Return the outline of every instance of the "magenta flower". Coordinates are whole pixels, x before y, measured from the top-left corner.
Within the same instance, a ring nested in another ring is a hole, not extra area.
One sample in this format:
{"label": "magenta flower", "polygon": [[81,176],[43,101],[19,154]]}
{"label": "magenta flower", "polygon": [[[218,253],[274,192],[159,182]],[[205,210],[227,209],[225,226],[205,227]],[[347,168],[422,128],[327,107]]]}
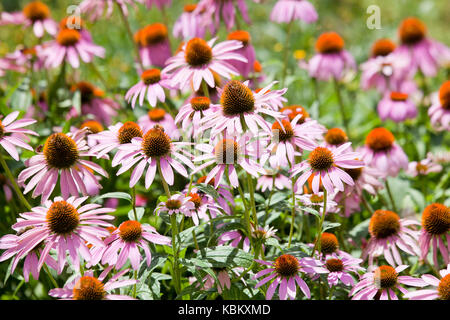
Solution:
{"label": "magenta flower", "polygon": [[414,17],[409,17],[402,21],[398,31],[401,44],[395,51],[398,54],[404,59],[409,62],[408,64],[409,68],[415,71],[418,69],[426,76],[431,77],[435,76],[440,66],[444,66],[450,62],[450,48],[439,42],[427,37],[427,32],[425,24],[420,20]]}
{"label": "magenta flower", "polygon": [[215,218],[222,213],[222,208],[216,203],[216,199],[207,194],[201,192],[198,188],[194,186],[190,190],[188,189],[183,191],[189,199],[194,205],[194,210],[199,218],[203,218],[205,221],[209,221],[210,217]]}
{"label": "magenta flower", "polygon": [[307,298],[311,297],[309,288],[304,280],[299,275],[299,273],[315,274],[318,273],[327,273],[327,270],[322,267],[322,263],[312,258],[303,258],[299,259],[289,254],[283,254],[274,261],[273,262],[258,260],[254,260],[259,263],[270,267],[262,270],[255,274],[254,280],[263,276],[265,277],[256,284],[255,288],[258,288],[263,285],[274,279],[268,288],[266,294],[266,299],[270,301],[279,285],[279,299],[284,300],[289,299],[294,300],[297,294],[297,285]]}
{"label": "magenta flower", "polygon": [[79,198],[71,197],[66,200],[60,197],[56,197],[53,201],[49,200],[44,203],[44,206],[32,208],[32,212],[28,212],[20,214],[21,219],[13,225],[13,229],[20,229],[25,228],[23,233],[19,237],[17,245],[14,249],[17,253],[12,264],[17,265],[18,261],[26,256],[35,249],[40,249],[41,244],[43,249],[37,262],[37,270],[39,271],[43,265],[49,261],[48,258],[51,250],[54,249],[57,254],[57,269],[59,275],[61,273],[66,263],[66,255],[68,251],[71,260],[72,266],[78,271],[80,267],[80,255],[85,261],[89,262],[91,258],[87,243],[103,246],[103,242],[101,238],[110,235],[106,227],[113,226],[104,220],[113,220],[115,217],[103,214],[115,211],[110,208],[101,208],[101,205],[95,204],[89,204],[79,207],[88,197]]}
{"label": "magenta flower", "polygon": [[364,161],[367,165],[378,169],[382,177],[391,176],[395,177],[401,169],[406,170],[408,165],[408,159],[405,153],[399,145],[395,141],[394,135],[388,130],[382,127],[372,129],[366,137],[365,146],[358,150],[361,154]]}
{"label": "magenta flower", "polygon": [[25,186],[24,195],[34,189],[32,197],[42,196],[41,203],[43,203],[49,198],[57,183],[60,175],[60,188],[63,198],[67,199],[69,195],[78,196],[79,194],[88,195],[87,186],[94,183],[100,190],[102,187],[90,169],[107,178],[108,174],[96,163],[83,159],[85,157],[97,156],[90,151],[85,138],[86,130],[82,129],[74,133],[55,133],[48,137],[43,148],[43,152],[30,158],[26,163],[27,168],[22,171],[18,177],[18,183]]}
{"label": "magenta flower", "polygon": [[402,219],[394,212],[386,210],[376,210],[372,215],[369,226],[369,232],[371,236],[363,252],[363,259],[369,258],[369,266],[373,265],[373,259],[382,255],[387,262],[392,266],[401,265],[402,261],[398,248],[410,255],[417,256],[421,255],[417,240],[419,236],[419,232],[410,227],[421,224],[418,221],[406,218]]}
{"label": "magenta flower", "polygon": [[219,236],[217,240],[219,246],[228,245],[232,247],[238,248],[242,240],[243,240],[242,245],[242,249],[247,252],[251,251],[250,250],[250,239],[244,235],[242,231],[238,230],[230,230],[232,231],[227,231],[223,233]]}
{"label": "magenta flower", "polygon": [[313,175],[312,186],[313,193],[318,193],[320,181],[330,196],[337,190],[344,191],[344,186],[343,182],[349,185],[353,186],[354,182],[350,175],[342,169],[349,169],[360,168],[364,166],[363,162],[359,160],[359,153],[349,151],[345,151],[352,142],[348,142],[335,149],[331,149],[324,147],[317,146],[309,155],[307,160],[293,166],[291,170],[291,177],[303,172],[295,183],[296,190],[300,190],[309,178]]}
{"label": "magenta flower", "polygon": [[360,277],[360,281],[351,289],[349,296],[353,296],[351,300],[398,300],[398,297],[394,290],[397,289],[403,293],[408,293],[408,290],[402,287],[401,285],[405,285],[417,287],[423,287],[425,284],[423,280],[408,276],[399,276],[399,273],[409,267],[406,265],[401,265],[395,268],[385,265],[383,265],[366,273]]}
{"label": "magenta flower", "polygon": [[259,135],[259,127],[268,133],[272,132],[270,126],[263,117],[264,114],[277,119],[281,118],[281,114],[275,110],[271,103],[274,97],[279,97],[285,93],[287,89],[276,91],[268,91],[276,82],[272,83],[256,93],[248,87],[249,81],[243,82],[236,80],[231,80],[225,85],[223,89],[219,89],[221,109],[213,114],[202,119],[203,126],[200,130],[212,128],[211,135],[213,136],[219,133],[225,132],[230,135],[242,134],[248,130],[255,135]]}
{"label": "magenta flower", "polygon": [[[437,269],[439,268],[438,255],[438,249],[445,264],[450,264],[450,208],[440,203],[432,203],[425,208],[422,214],[422,229],[419,236],[420,254],[421,260],[426,260],[430,250],[430,246],[432,243],[433,261]],[[445,244],[445,239],[447,242],[447,247]]]}
{"label": "magenta flower", "polygon": [[227,167],[228,167],[228,176],[231,186],[237,188],[239,184],[237,173],[237,166],[240,166],[244,170],[255,177],[258,177],[258,174],[263,174],[265,173],[262,167],[256,161],[255,151],[250,149],[248,140],[245,135],[238,139],[234,138],[227,138],[220,140],[213,146],[209,144],[198,144],[194,147],[199,150],[205,152],[205,154],[194,158],[194,162],[207,161],[195,169],[192,174],[194,174],[212,165],[216,165],[210,170],[205,180],[208,184],[213,178],[216,189],[221,181]]}
{"label": "magenta flower", "polygon": [[14,111],[6,116],[6,117],[0,120],[0,144],[6,151],[14,160],[19,161],[19,155],[16,146],[32,151],[34,150],[31,146],[24,142],[26,138],[26,134],[38,136],[37,133],[28,129],[23,128],[37,122],[36,120],[32,119],[26,119],[16,120],[19,115],[19,111]]}
{"label": "magenta flower", "polygon": [[170,82],[168,78],[165,74],[161,74],[160,69],[148,69],[141,74],[141,80],[127,91],[125,98],[129,103],[131,102],[132,108],[134,108],[136,103],[137,98],[139,97],[139,105],[142,106],[146,96],[148,103],[153,107],[155,107],[158,101],[165,102],[165,94],[164,89],[170,89]]}
{"label": "magenta flower", "polygon": [[417,116],[418,112],[416,105],[411,101],[408,94],[405,93],[392,91],[385,94],[382,100],[378,103],[377,110],[380,117],[383,121],[390,119],[395,122],[402,122],[408,119],[413,119]]}
{"label": "magenta flower", "polygon": [[19,25],[23,25],[27,27],[32,26],[35,37],[42,38],[44,35],[44,31],[51,35],[55,35],[57,33],[58,25],[50,16],[50,10],[47,5],[40,1],[32,1],[25,6],[22,12],[16,12],[12,13],[4,12],[1,13],[1,18],[0,25],[12,24]]}
{"label": "magenta flower", "polygon": [[157,125],[148,131],[143,137],[137,137],[132,139],[131,143],[120,145],[119,150],[124,150],[124,154],[120,161],[122,166],[117,173],[117,176],[129,170],[135,165],[137,165],[131,174],[130,187],[135,186],[143,174],[148,164],[148,167],[145,177],[145,188],[148,189],[152,183],[154,179],[156,171],[158,165],[160,165],[162,176],[169,185],[173,185],[174,181],[174,176],[172,168],[185,177],[189,176],[183,164],[194,170],[195,168],[191,161],[188,157],[193,157],[181,148],[189,143],[179,142],[172,142],[170,138],[161,126]]}
{"label": "magenta flower", "polygon": [[[209,274],[208,274],[203,278],[201,283],[199,283],[197,287],[199,287],[203,290],[209,290],[212,288],[217,287],[218,294],[222,294],[223,290],[225,290],[225,288],[230,289],[231,287],[231,279],[229,274],[226,268],[220,269],[216,268],[214,268],[218,270],[214,270],[217,276],[218,283],[214,277]],[[237,270],[234,272],[238,274]]]}
{"label": "magenta flower", "polygon": [[310,77],[316,78],[320,80],[326,81],[332,78],[340,81],[343,77],[345,72],[352,70],[356,70],[356,63],[352,55],[348,51],[344,50],[344,40],[335,32],[327,32],[320,35],[316,42],[316,50],[318,53],[312,57],[308,64],[309,73]]}
{"label": "magenta flower", "polygon": [[439,273],[442,279],[439,279],[432,275],[428,274],[422,275],[421,278],[425,283],[425,286],[432,286],[433,288],[418,290],[406,293],[404,297],[410,300],[433,300],[437,299],[442,300],[450,300],[450,264],[448,264],[446,269],[439,270]]}
{"label": "magenta flower", "polygon": [[[231,193],[230,188],[228,185],[224,184],[219,184],[216,188],[217,193],[218,191],[218,197],[213,201],[216,201],[221,208],[227,213],[225,214],[231,215],[232,211],[230,205],[233,206],[235,205],[234,198],[233,194]],[[197,180],[197,184],[205,183],[207,176],[202,176]],[[213,178],[207,183],[210,185],[214,186],[215,184],[215,179]]]}
{"label": "magenta flower", "polygon": [[[239,75],[238,71],[228,63],[228,60],[235,60],[247,62],[247,59],[234,51],[244,46],[238,41],[227,41],[214,45],[216,38],[212,39],[207,42],[200,38],[193,38],[183,45],[182,49],[173,57],[166,61],[167,66],[163,69],[162,73],[169,73],[174,87],[178,87],[182,90],[192,83],[194,91],[198,91],[203,79],[209,87],[216,88],[213,71],[225,78],[229,79],[231,75]],[[170,74],[173,70],[174,73]]]}
{"label": "magenta flower", "polygon": [[41,53],[46,68],[55,68],[61,65],[65,61],[69,63],[74,69],[79,68],[80,64],[80,57],[83,62],[88,63],[92,62],[95,56],[103,58],[105,54],[104,48],[96,45],[91,41],[81,36],[81,33],[75,29],[63,29],[59,31],[56,39],[44,44]]}
{"label": "magenta flower", "polygon": [[140,248],[145,252],[147,266],[150,266],[151,260],[151,253],[149,249],[149,242],[162,245],[171,245],[171,239],[159,234],[154,227],[148,225],[144,225],[134,220],[129,220],[119,224],[121,225],[108,236],[104,241],[105,248],[97,256],[92,258],[95,262],[101,260],[102,265],[107,264],[114,267],[117,270],[123,267],[125,263],[129,260],[133,269],[135,270],[139,270],[141,259],[141,254],[138,248]]}
{"label": "magenta flower", "polygon": [[440,88],[438,93],[433,93],[431,97],[432,101],[432,105],[428,110],[428,114],[430,117],[430,121],[433,126],[436,130],[442,131],[443,130],[450,131],[450,79],[442,84]]}
{"label": "magenta flower", "polygon": [[64,288],[54,288],[49,291],[49,295],[56,298],[60,298],[62,300],[136,300],[129,296],[123,295],[111,294],[110,292],[116,289],[136,284],[139,280],[131,279],[126,279],[120,280],[118,279],[127,273],[129,269],[122,270],[113,276],[107,281],[104,284],[103,282],[110,271],[111,271],[112,267],[108,267],[99,276],[98,278],[94,277],[93,271],[89,270],[84,273],[83,276],[79,276],[65,285]]}
{"label": "magenta flower", "polygon": [[295,20],[299,20],[309,24],[314,22],[318,20],[318,15],[313,5],[309,2],[305,0],[278,0],[272,10],[270,17],[271,20],[278,23],[288,23]]}

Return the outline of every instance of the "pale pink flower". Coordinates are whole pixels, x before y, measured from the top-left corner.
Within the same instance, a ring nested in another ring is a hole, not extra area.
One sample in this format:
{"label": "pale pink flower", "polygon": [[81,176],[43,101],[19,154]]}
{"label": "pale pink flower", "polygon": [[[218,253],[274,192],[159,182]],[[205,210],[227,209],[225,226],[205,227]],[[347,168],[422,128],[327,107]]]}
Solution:
{"label": "pale pink flower", "polygon": [[86,130],[82,129],[74,133],[55,133],[48,137],[43,148],[43,152],[30,158],[26,163],[27,168],[20,173],[17,182],[25,187],[24,194],[29,192],[34,188],[33,197],[42,196],[41,203],[43,203],[49,198],[57,184],[59,176],[60,178],[60,191],[63,197],[68,199],[69,195],[78,196],[80,193],[84,195],[88,194],[87,189],[87,184],[95,184],[100,190],[102,187],[90,169],[105,177],[109,177],[106,171],[94,162],[82,159],[88,157],[97,156],[90,151],[85,138]]}
{"label": "pale pink flower", "polygon": [[133,109],[136,103],[137,98],[139,97],[139,105],[142,106],[146,97],[151,107],[155,107],[158,101],[164,103],[166,98],[165,94],[164,89],[171,89],[170,85],[170,81],[167,75],[161,73],[159,69],[149,69],[144,71],[141,75],[141,80],[136,84],[131,87],[126,93],[125,98],[130,104],[130,101]]}
{"label": "pale pink flower", "polygon": [[236,31],[229,33],[226,40],[233,40],[240,41],[243,46],[235,51],[236,53],[241,55],[247,59],[247,62],[236,60],[230,60],[229,63],[236,68],[239,72],[244,78],[248,78],[249,74],[253,71],[255,60],[256,62],[256,53],[251,41],[250,33],[246,31],[242,30],[236,30]]}
{"label": "pale pink flower", "polygon": [[254,260],[259,263],[268,266],[268,268],[262,270],[255,274],[254,279],[264,277],[256,284],[255,288],[258,288],[272,280],[273,280],[266,292],[266,299],[271,300],[279,286],[278,292],[280,300],[286,300],[288,297],[291,301],[295,299],[297,295],[297,285],[307,298],[311,297],[309,288],[304,280],[300,277],[299,273],[304,273],[312,275],[319,273],[327,273],[327,270],[323,268],[323,264],[319,261],[312,258],[303,258],[299,259],[289,254],[283,254],[273,261]]}
{"label": "pale pink flower", "polygon": [[173,117],[163,109],[157,107],[153,108],[144,115],[138,118],[138,124],[142,129],[145,134],[156,125],[161,126],[164,130],[170,137],[171,139],[178,140],[181,135],[180,131],[179,131],[177,126]]}
{"label": "pale pink flower", "polygon": [[92,62],[95,56],[103,58],[105,54],[105,49],[95,44],[91,41],[81,36],[81,33],[75,29],[61,29],[59,32],[55,40],[45,43],[41,52],[41,55],[44,60],[44,66],[47,68],[55,68],[61,65],[64,61],[69,63],[75,69],[80,67],[80,59],[86,63]]}
{"label": "pale pink flower", "polygon": [[[422,229],[420,232],[419,240],[420,250],[420,256],[421,260],[426,260],[429,252],[432,252],[433,261],[436,267],[439,268],[438,253],[440,253],[445,264],[450,263],[450,208],[440,203],[432,203],[425,208],[422,214]],[[432,250],[429,249],[432,244]],[[445,241],[447,242],[447,246],[445,245]]]}
{"label": "pale pink flower", "polygon": [[51,35],[55,35],[57,32],[58,26],[56,22],[50,17],[50,10],[47,5],[40,1],[32,1],[25,6],[22,12],[12,12],[14,13],[2,12],[1,17],[0,25],[5,25],[9,24],[22,25],[33,28],[33,32],[36,37],[41,38],[43,37],[45,32]]}
{"label": "pale pink flower", "polygon": [[124,279],[120,280],[119,278],[128,273],[129,269],[125,269],[115,274],[107,281],[103,283],[109,272],[111,271],[112,267],[108,267],[98,277],[94,277],[93,271],[87,270],[83,275],[78,276],[74,279],[66,284],[63,288],[54,288],[49,291],[49,295],[56,298],[60,298],[62,300],[136,300],[129,296],[109,293],[116,289],[132,285],[137,283],[140,281],[133,279]]}
{"label": "pale pink flower", "polygon": [[104,242],[105,248],[94,258],[93,256],[94,261],[101,261],[102,265],[107,264],[114,267],[117,270],[123,267],[125,263],[129,260],[134,271],[135,270],[139,270],[142,257],[139,248],[143,250],[145,254],[147,267],[150,266],[151,260],[151,253],[149,247],[149,242],[162,245],[171,245],[171,240],[167,237],[159,234],[153,226],[141,224],[140,222],[133,220],[128,220],[124,222],[105,239]]}
{"label": "pale pink flower", "polygon": [[215,26],[211,23],[207,23],[208,19],[204,19],[204,13],[200,13],[195,10],[197,6],[196,4],[189,4],[184,6],[184,9],[182,13],[175,22],[173,28],[173,35],[185,41],[189,40],[193,38],[204,38],[207,30],[209,30],[211,34],[215,34]]}
{"label": "pale pink flower", "polygon": [[403,297],[412,300],[437,300],[435,299],[444,300],[450,300],[450,264],[448,264],[446,269],[443,269],[439,271],[441,278],[440,280],[433,275],[429,274],[425,274],[420,277],[425,283],[424,287],[427,286],[431,286],[432,288],[418,290],[406,293]]}
{"label": "pale pink flower", "polygon": [[340,80],[344,77],[345,72],[356,70],[356,63],[352,55],[348,51],[344,50],[344,40],[335,32],[327,32],[321,34],[317,40],[316,47],[317,54],[311,58],[308,64],[308,68],[310,77],[316,78],[319,80],[327,81],[331,79]]}
{"label": "pale pink flower", "polygon": [[318,193],[320,181],[330,196],[337,190],[344,191],[344,186],[343,182],[349,185],[353,186],[354,182],[350,175],[342,169],[347,169],[360,168],[364,166],[362,160],[356,160],[360,157],[359,153],[346,151],[352,142],[348,142],[335,149],[329,149],[325,147],[321,147],[317,145],[309,155],[307,160],[293,166],[291,170],[291,177],[302,173],[295,182],[296,191],[303,187],[309,177],[313,175],[312,186],[313,193]]}
{"label": "pale pink flower", "polygon": [[99,19],[105,12],[105,18],[111,18],[112,13],[116,2],[120,6],[122,11],[124,12],[125,16],[128,16],[128,10],[127,5],[134,5],[136,2],[140,2],[140,0],[84,0],[79,4],[79,8],[82,14],[86,14],[91,21],[95,21]]}
{"label": "pale pink flower", "polygon": [[266,174],[260,176],[257,180],[257,182],[256,189],[262,191],[260,192],[264,192],[267,190],[271,191],[275,188],[274,187],[278,190],[283,190],[288,189],[292,187],[292,183],[290,179],[286,176],[278,172],[272,172],[268,170],[265,170]]}
{"label": "pale pink flower", "polygon": [[190,159],[193,156],[181,148],[189,143],[179,142],[172,142],[170,138],[161,126],[156,125],[145,134],[142,138],[138,137],[132,139],[131,143],[119,146],[119,150],[123,150],[124,154],[121,158],[120,162],[122,166],[117,173],[117,176],[129,170],[135,165],[137,165],[132,172],[129,184],[131,188],[139,181],[148,165],[147,171],[145,175],[145,188],[148,189],[152,183],[154,179],[157,167],[159,165],[162,173],[162,177],[169,185],[173,185],[174,181],[174,174],[172,168],[184,177],[188,177],[188,173],[183,164],[194,170],[195,168]]}
{"label": "pale pink flower", "polygon": [[385,265],[370,270],[360,277],[360,281],[353,287],[348,296],[352,296],[352,300],[399,300],[395,290],[396,289],[405,294],[409,291],[401,285],[405,285],[417,287],[422,287],[426,285],[423,280],[408,276],[400,276],[399,273],[409,267],[406,265],[400,265],[395,268]]}
{"label": "pale pink flower", "polygon": [[297,20],[302,21],[309,24],[314,22],[318,20],[318,15],[313,5],[309,2],[305,0],[278,0],[272,10],[270,17],[271,20],[280,23],[288,23],[292,21]]}
{"label": "pale pink flower", "polygon": [[401,219],[396,213],[388,210],[376,210],[372,215],[369,226],[369,232],[371,237],[362,255],[363,259],[369,258],[369,265],[373,265],[373,259],[382,256],[391,266],[402,265],[402,260],[399,249],[413,256],[420,256],[420,250],[418,242],[419,232],[413,228],[421,224],[414,219],[405,218]]}
{"label": "pale pink flower", "polygon": [[19,111],[14,111],[6,116],[6,117],[0,120],[0,144],[5,150],[14,160],[19,161],[19,155],[16,146],[23,148],[27,150],[33,151],[33,148],[24,141],[26,139],[26,135],[33,135],[38,136],[37,132],[27,129],[23,128],[37,122],[36,120],[32,119],[26,119],[16,120],[19,115]]}
{"label": "pale pink flower", "polygon": [[[88,248],[87,243],[103,246],[102,237],[108,236],[110,232],[105,228],[113,225],[105,221],[115,219],[110,215],[103,215],[114,211],[114,209],[108,208],[101,208],[101,205],[95,204],[89,204],[79,207],[88,197],[79,198],[71,197],[66,200],[60,197],[56,197],[53,201],[49,200],[45,202],[43,206],[32,208],[32,211],[20,214],[21,218],[12,226],[14,230],[25,228],[23,233],[19,237],[17,245],[14,249],[16,254],[13,263],[14,267],[23,258],[27,256],[30,252],[43,246],[37,265],[38,272],[47,261],[51,250],[54,249],[57,255],[57,269],[59,275],[61,273],[66,263],[66,256],[68,251],[71,260],[71,264],[74,269],[78,271],[80,267],[80,256],[88,263],[91,259],[91,255]],[[10,255],[4,253],[1,259],[2,261],[10,257]]]}
{"label": "pale pink flower", "polygon": [[431,99],[432,105],[428,110],[428,114],[430,118],[430,122],[436,130],[443,131],[450,131],[450,79],[442,84],[438,92],[436,92],[431,95]]}
{"label": "pale pink flower", "polygon": [[389,119],[395,122],[402,122],[408,119],[413,119],[418,115],[418,110],[414,102],[410,99],[408,94],[400,92],[390,91],[392,92],[386,92],[382,100],[378,104],[377,108],[378,114],[382,121]]}
{"label": "pale pink flower", "polygon": [[408,164],[408,168],[406,172],[408,174],[413,177],[428,175],[428,174],[433,173],[441,172],[443,168],[442,165],[439,164],[435,162],[430,158],[425,158],[425,159],[418,161],[413,161]]}
{"label": "pale pink flower", "polygon": [[170,216],[174,214],[181,214],[192,219],[195,225],[199,225],[199,216],[196,211],[194,202],[191,202],[191,197],[180,194],[174,194],[169,199],[164,202],[160,202],[156,207],[154,212],[158,215],[162,212],[166,212]]}
{"label": "pale pink flower", "polygon": [[189,102],[181,107],[178,112],[175,118],[175,123],[177,124],[181,123],[181,126],[188,136],[197,137],[204,132],[200,129],[201,125],[201,121],[203,117],[209,116],[215,112],[220,108],[220,105],[212,104],[209,98],[199,96],[191,98]]}
{"label": "pale pink flower", "polygon": [[395,177],[399,172],[402,169],[406,170],[408,165],[408,160],[407,156],[403,150],[395,141],[394,135],[388,130],[382,127],[378,127],[370,131],[366,138],[364,146],[358,149],[361,154],[363,159],[367,166],[371,166],[379,170],[381,177],[391,176]]}
{"label": "pale pink flower", "polygon": [[340,281],[346,286],[354,286],[354,280],[350,273],[356,273],[361,270],[365,270],[359,265],[364,261],[361,259],[354,258],[350,255],[346,255],[340,256],[334,253],[327,257],[325,261],[324,268],[327,269],[328,273],[327,279],[329,287],[337,286]]}
{"label": "pale pink flower", "polygon": [[233,75],[238,75],[239,73],[235,68],[228,63],[228,60],[235,60],[247,62],[247,59],[234,51],[244,46],[238,41],[225,41],[215,45],[216,38],[212,39],[207,42],[200,38],[193,38],[183,45],[182,49],[173,57],[167,60],[167,65],[162,72],[170,74],[173,87],[178,87],[182,90],[192,83],[194,91],[198,91],[203,79],[209,87],[215,88],[215,84],[213,72],[214,72],[228,79]]}

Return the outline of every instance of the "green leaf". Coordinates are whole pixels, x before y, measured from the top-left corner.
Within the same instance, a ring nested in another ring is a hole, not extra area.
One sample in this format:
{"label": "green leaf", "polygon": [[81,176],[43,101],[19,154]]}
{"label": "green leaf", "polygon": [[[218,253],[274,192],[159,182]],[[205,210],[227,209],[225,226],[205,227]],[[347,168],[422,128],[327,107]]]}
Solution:
{"label": "green leaf", "polygon": [[325,232],[327,230],[341,226],[341,224],[336,222],[332,222],[324,221],[323,226],[323,230],[321,231]]}
{"label": "green leaf", "polygon": [[92,198],[92,202],[97,202],[102,199],[108,198],[123,199],[127,200],[131,203],[132,202],[132,198],[130,194],[122,192],[110,192],[94,198],[93,200]]}
{"label": "green leaf", "polygon": [[[145,208],[141,207],[137,207],[136,209],[137,221],[140,221],[144,215],[145,211]],[[133,208],[128,212],[128,216],[129,220],[136,220],[136,219]]]}
{"label": "green leaf", "polygon": [[197,253],[196,257],[202,261],[202,262],[211,264],[214,268],[226,268],[241,267],[248,268],[253,262],[253,257],[251,254],[244,251],[240,249],[229,246],[217,246],[219,247],[202,249]]}
{"label": "green leaf", "polygon": [[209,195],[215,199],[219,198],[220,196],[216,189],[212,186],[208,184],[199,184],[195,187],[197,187],[197,189]]}

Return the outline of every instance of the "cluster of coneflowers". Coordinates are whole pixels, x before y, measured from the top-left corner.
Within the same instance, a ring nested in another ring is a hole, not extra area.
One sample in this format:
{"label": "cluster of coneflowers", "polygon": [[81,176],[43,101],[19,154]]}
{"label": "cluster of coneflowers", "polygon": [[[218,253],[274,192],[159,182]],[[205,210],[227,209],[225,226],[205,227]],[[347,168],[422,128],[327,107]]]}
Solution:
{"label": "cluster of coneflowers", "polygon": [[[306,108],[286,99],[287,88],[275,81],[267,84],[248,31],[236,27],[238,19],[250,23],[246,0],[202,0],[197,4],[187,5],[170,30],[165,10],[173,3],[169,0],[83,0],[79,7],[87,18],[93,21],[118,10],[135,50],[136,73],[141,77],[121,98],[107,98],[108,93],[84,80],[64,84],[80,95],[81,106],[70,108],[62,117],[65,122],[45,135],[36,133],[32,126],[54,114],[51,97],[39,96],[23,117],[15,110],[0,117],[0,161],[4,171],[0,179],[8,203],[16,195],[20,203],[11,232],[0,239],[1,261],[11,260],[10,274],[22,267],[24,282],[39,278],[42,267],[54,285],[48,295],[63,299],[128,299],[137,297],[138,273],[149,267],[156,252],[171,252],[171,286],[179,298],[190,281],[200,291],[225,295],[232,283],[241,282],[269,299],[323,299],[340,290],[353,299],[415,299],[450,299],[450,210],[443,202],[427,204],[419,220],[413,215],[406,217],[394,199],[388,180],[398,176],[402,170],[412,178],[418,179],[443,170],[443,166],[431,157],[411,162],[393,133],[383,126],[370,129],[363,144],[355,147],[349,139],[350,128],[342,99],[338,101],[343,127],[328,128],[311,117]],[[373,44],[370,59],[361,65],[361,86],[363,90],[376,89],[381,94],[377,110],[381,121],[401,122],[418,117],[418,106],[423,94],[413,80],[417,72],[431,78],[450,60],[450,49],[429,37],[423,22],[416,18],[407,18],[399,25],[399,45],[388,39],[382,39]],[[75,68],[106,56],[104,48],[96,45],[85,23],[68,18],[55,22],[48,7],[42,2],[35,1],[26,5],[21,13],[2,13],[0,25],[17,24],[33,29],[39,45],[9,54],[0,60],[0,73]],[[188,225],[209,226],[216,240],[198,244],[194,230],[192,254],[207,248],[227,247],[241,250],[254,258],[252,265],[216,268],[202,279],[192,278],[180,259],[180,234]],[[315,42],[316,53],[308,62],[302,61],[299,67],[307,70],[311,79],[334,82],[340,98],[341,82],[348,73],[357,71],[357,64],[337,32],[324,32]],[[278,0],[269,17],[275,23],[315,23],[319,15],[307,0]],[[450,82],[446,81],[430,96],[429,119],[423,118],[437,131],[450,132]],[[119,175],[129,187],[124,189],[132,203],[129,219],[118,223],[114,213],[118,200],[113,198],[102,206],[92,199],[114,184]],[[353,244],[362,254],[357,257],[348,249],[357,239],[345,239],[343,231],[363,209],[372,214],[367,227],[369,238],[363,245]],[[139,207],[149,205],[142,197],[155,184],[165,191],[151,216],[166,216],[164,233],[138,214]],[[268,222],[277,209],[270,199],[283,192],[288,195],[289,214],[288,231],[279,232]],[[154,7],[160,10],[163,22],[152,23],[132,33],[128,19],[130,12]],[[120,116],[125,108],[150,110],[129,122]],[[406,268],[416,268],[424,263],[434,275],[410,276]],[[74,275],[61,289],[54,277],[64,271]],[[171,46],[169,32],[182,41],[175,52]],[[325,232],[326,223],[341,222],[335,233]],[[309,230],[309,214],[317,216],[317,226]],[[385,200],[379,209],[373,210],[369,202]],[[229,35],[221,40],[218,32],[223,24]],[[276,240],[282,250],[274,250],[269,239]],[[289,249],[305,243],[302,253]],[[405,264],[413,257],[419,257],[415,266]],[[184,181],[186,187],[177,191],[177,181]],[[10,169],[24,166],[16,177]],[[26,149],[31,156],[24,158],[21,149]],[[264,209],[258,198],[265,194]],[[41,41],[47,34],[52,40]]]}

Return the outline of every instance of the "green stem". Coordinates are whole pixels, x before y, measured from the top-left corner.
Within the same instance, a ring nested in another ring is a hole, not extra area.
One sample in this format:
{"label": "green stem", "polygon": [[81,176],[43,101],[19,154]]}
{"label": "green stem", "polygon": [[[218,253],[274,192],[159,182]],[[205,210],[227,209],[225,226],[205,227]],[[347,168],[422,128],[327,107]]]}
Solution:
{"label": "green stem", "polygon": [[397,209],[396,205],[391,192],[389,184],[387,179],[386,178],[385,183],[386,189],[392,205],[393,211],[397,213],[398,212]]}
{"label": "green stem", "polygon": [[0,162],[4,170],[7,177],[10,181],[17,195],[22,203],[26,208],[27,210],[31,210],[31,206],[24,196],[11,172],[1,152],[0,153]]}
{"label": "green stem", "polygon": [[136,191],[135,186],[133,186],[132,191],[132,205],[135,221],[139,221],[138,220],[136,209]]}
{"label": "green stem", "polygon": [[321,248],[321,242],[322,228],[326,213],[327,201],[327,191],[328,190],[324,189],[323,194],[324,199],[323,206],[323,212],[319,223],[318,230],[318,235],[315,241],[311,256],[313,256],[317,247],[317,250],[320,254]]}
{"label": "green stem", "polygon": [[291,244],[292,237],[294,228],[295,220],[295,208],[296,204],[295,199],[295,194],[294,187],[296,179],[292,179],[292,214],[290,230],[288,243],[288,247],[286,248],[290,248]]}
{"label": "green stem", "polygon": [[272,188],[269,195],[268,199],[266,203],[265,211],[264,224],[265,226],[269,213],[270,202],[272,197],[275,190],[275,180],[276,176],[274,173],[272,181]]}
{"label": "green stem", "polygon": [[250,195],[250,199],[251,203],[253,216],[255,229],[256,231],[258,227],[258,222],[256,208],[254,193],[255,193],[253,182],[252,178],[248,172],[247,175],[247,181]]}
{"label": "green stem", "polygon": [[281,80],[282,78],[281,86],[284,87],[286,75],[287,75],[289,52],[289,45],[290,35],[292,31],[292,28],[294,23],[294,19],[292,19],[289,23],[287,29],[285,42],[284,53],[284,57],[283,62],[284,60],[282,75]]}
{"label": "green stem", "polygon": [[48,276],[54,287],[55,288],[59,288],[59,287],[56,281],[51,274],[46,264],[44,262],[43,267]]}
{"label": "green stem", "polygon": [[136,52],[138,62],[140,66],[142,71],[144,71],[144,67],[140,56],[140,53],[138,45],[134,40],[133,32],[132,31],[128,20],[125,14],[122,9],[121,5],[116,1],[115,2],[119,10],[120,15],[123,22],[126,30]]}
{"label": "green stem", "polygon": [[210,99],[209,90],[208,83],[207,85],[206,81],[202,81],[202,89],[204,96],[208,98],[209,99]]}
{"label": "green stem", "polygon": [[337,97],[338,103],[340,110],[343,122],[344,127],[347,134],[349,137],[350,132],[349,131],[349,127],[347,118],[345,112],[345,107],[342,98],[340,90],[340,86],[337,80],[334,77],[334,82],[335,92]]}

